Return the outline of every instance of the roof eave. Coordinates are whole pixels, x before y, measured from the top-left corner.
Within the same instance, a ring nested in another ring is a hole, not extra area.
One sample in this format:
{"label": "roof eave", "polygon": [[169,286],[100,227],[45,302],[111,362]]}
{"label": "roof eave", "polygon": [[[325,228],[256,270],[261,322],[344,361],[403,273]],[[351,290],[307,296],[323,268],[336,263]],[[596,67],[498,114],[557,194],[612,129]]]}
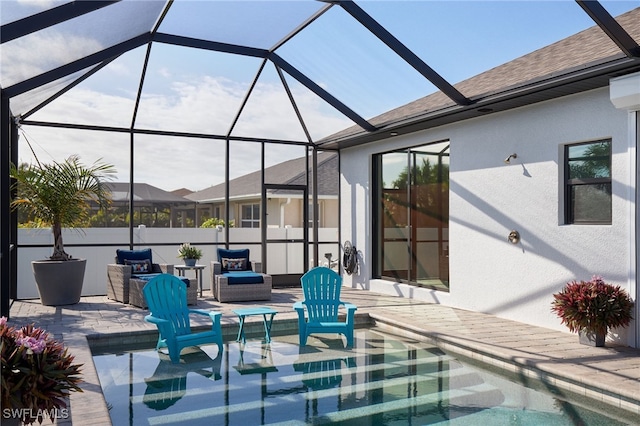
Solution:
{"label": "roof eave", "polygon": [[640,58],[616,57],[614,59],[587,66],[558,75],[551,76],[501,91],[484,95],[473,100],[473,104],[466,106],[455,105],[386,123],[375,123],[379,130],[372,132],[361,131],[348,135],[338,135],[334,138],[329,137],[319,142],[318,146],[324,149],[342,149],[375,142],[400,135],[411,133],[486,115],[490,113],[504,111],[548,100],[607,86],[611,78],[640,70]]}

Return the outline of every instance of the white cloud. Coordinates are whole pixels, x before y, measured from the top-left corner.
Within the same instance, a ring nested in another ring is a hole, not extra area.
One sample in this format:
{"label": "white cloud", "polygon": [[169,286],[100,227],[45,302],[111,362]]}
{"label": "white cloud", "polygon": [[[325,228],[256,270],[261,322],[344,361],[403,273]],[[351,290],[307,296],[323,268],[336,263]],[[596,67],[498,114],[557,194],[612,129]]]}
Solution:
{"label": "white cloud", "polygon": [[165,78],[170,78],[172,74],[171,73],[169,69],[165,67],[161,67],[160,69],[159,67],[158,74],[161,76]]}
{"label": "white cloud", "polygon": [[129,68],[125,65],[121,63],[116,61],[117,62],[112,62],[105,67],[107,70],[111,71],[114,75],[119,76],[129,76],[130,72]]}
{"label": "white cloud", "polygon": [[94,39],[61,33],[48,28],[39,32],[3,44],[1,52],[1,59],[3,64],[13,64],[9,66],[1,66],[3,84],[7,86],[34,76],[100,50],[100,44]]}
{"label": "white cloud", "polygon": [[[155,129],[225,135],[245,96],[246,85],[221,78],[205,77],[192,81],[175,81],[165,93],[145,93],[141,102],[136,128]],[[147,183],[169,191],[183,187],[199,190],[224,181],[225,142],[221,140],[181,138],[146,135],[135,135],[135,181]],[[60,160],[72,154],[79,154],[84,163],[91,163],[99,158],[116,166],[118,173],[118,181],[129,181],[129,135],[125,133],[68,130],[30,126],[28,133],[37,144],[36,151],[42,161],[53,159]],[[134,95],[106,94],[95,91],[85,84],[73,89],[34,115],[34,120],[128,127],[132,118]],[[304,135],[286,95],[279,86],[259,84],[253,94],[234,134],[242,136],[304,140]],[[350,125],[349,121],[341,117],[324,113],[322,102],[308,92],[294,94],[310,127],[335,132]],[[230,174],[235,177],[260,169],[260,143],[232,141],[232,164]],[[296,146],[269,144],[267,150],[270,164],[301,156],[304,151]],[[21,160],[28,160],[30,154],[26,145],[20,145]]]}
{"label": "white cloud", "polygon": [[49,0],[18,0],[18,3],[22,5],[29,6],[33,6],[37,7],[41,9],[48,9],[52,7],[55,3],[62,3],[58,0],[59,1]]}

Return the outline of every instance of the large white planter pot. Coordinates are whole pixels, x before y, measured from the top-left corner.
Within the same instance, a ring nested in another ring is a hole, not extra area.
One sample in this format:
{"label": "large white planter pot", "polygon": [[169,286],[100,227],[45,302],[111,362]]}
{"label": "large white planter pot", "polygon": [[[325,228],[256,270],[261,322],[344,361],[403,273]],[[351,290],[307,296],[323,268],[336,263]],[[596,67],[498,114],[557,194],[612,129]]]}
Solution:
{"label": "large white planter pot", "polygon": [[32,267],[40,298],[43,305],[51,306],[75,304],[79,302],[82,291],[86,263],[86,259],[73,259],[68,261],[58,261],[46,260],[32,261]]}

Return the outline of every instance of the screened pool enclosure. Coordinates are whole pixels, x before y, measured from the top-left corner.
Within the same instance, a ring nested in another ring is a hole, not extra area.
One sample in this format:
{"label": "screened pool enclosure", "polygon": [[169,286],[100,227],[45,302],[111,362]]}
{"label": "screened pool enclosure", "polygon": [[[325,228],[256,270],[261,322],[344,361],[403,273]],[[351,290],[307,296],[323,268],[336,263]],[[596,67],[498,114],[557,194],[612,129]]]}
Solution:
{"label": "screened pool enclosure", "polygon": [[[341,185],[348,185],[340,168],[340,150],[393,137],[401,134],[544,100],[608,80],[611,69],[578,78],[561,89],[543,86],[504,95],[463,89],[453,83],[512,58],[503,52],[493,58],[489,41],[481,50],[452,45],[448,31],[463,31],[473,5],[460,2],[294,1],[96,1],[92,0],[33,2],[6,0],[0,2],[1,118],[0,237],[2,285],[0,313],[8,316],[10,299],[30,296],[19,291],[19,276],[29,273],[26,259],[46,257],[50,245],[46,230],[28,233],[18,228],[19,216],[9,210],[11,183],[7,172],[9,163],[58,161],[77,153],[87,164],[101,159],[116,166],[121,209],[86,226],[87,238],[68,238],[70,249],[96,260],[92,278],[104,275],[104,266],[118,247],[151,246],[171,264],[177,244],[188,241],[199,245],[212,257],[216,247],[248,247],[283,284],[294,282],[311,266],[324,263],[339,269],[343,243],[352,237],[341,232]],[[621,70],[637,65],[637,44],[613,18],[608,8],[621,12],[614,1],[549,2],[544,7],[549,16],[569,13],[580,18],[580,26],[599,25],[620,50],[620,57],[609,67]],[[414,211],[396,214],[436,224],[440,231],[424,245],[409,237],[406,270],[388,274],[397,279],[420,280],[425,268],[415,263],[415,253],[429,246],[428,269],[437,268],[445,286],[448,211],[440,210],[421,216]],[[435,183],[441,196],[447,189],[448,142],[441,146],[424,148],[431,161],[441,161]],[[411,172],[405,186],[378,189],[411,197]],[[504,21],[490,24],[514,35],[520,30]],[[384,262],[373,260],[374,275],[387,276]],[[515,42],[518,53],[534,50],[530,41]],[[390,243],[373,230],[375,243],[381,250]],[[453,64],[456,71],[444,76],[437,71]],[[428,104],[415,103],[436,92]],[[380,167],[384,167],[386,153],[377,158]],[[150,186],[156,198],[141,193]],[[438,209],[449,209],[441,197]],[[403,153],[410,171],[412,158]],[[442,57],[431,56],[431,51],[441,51]],[[372,209],[385,209],[381,202]]]}

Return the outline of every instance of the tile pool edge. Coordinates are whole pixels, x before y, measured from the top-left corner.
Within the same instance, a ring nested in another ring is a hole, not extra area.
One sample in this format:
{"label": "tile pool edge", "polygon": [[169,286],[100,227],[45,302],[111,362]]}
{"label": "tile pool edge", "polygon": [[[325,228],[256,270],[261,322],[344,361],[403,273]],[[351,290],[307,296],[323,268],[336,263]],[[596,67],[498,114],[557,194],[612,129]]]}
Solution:
{"label": "tile pool edge", "polygon": [[61,425],[65,424],[107,426],[112,424],[106,401],[102,392],[102,388],[99,379],[93,360],[93,356],[88,341],[89,336],[79,333],[63,333],[63,341],[65,345],[74,356],[76,362],[84,364],[82,370],[82,382],[78,385],[84,392],[71,392],[69,398],[70,418],[62,420],[58,419],[55,424]]}
{"label": "tile pool edge", "polygon": [[618,388],[612,389],[598,382],[596,377],[572,376],[562,369],[562,365],[551,363],[546,359],[544,363],[522,357],[515,357],[497,350],[489,345],[460,336],[450,335],[435,331],[430,331],[382,314],[370,313],[371,320],[374,325],[389,329],[402,336],[419,340],[424,340],[437,346],[447,352],[468,358],[480,363],[499,368],[511,373],[516,373],[527,377],[536,379],[544,383],[634,414],[640,414],[640,395],[630,390]]}

